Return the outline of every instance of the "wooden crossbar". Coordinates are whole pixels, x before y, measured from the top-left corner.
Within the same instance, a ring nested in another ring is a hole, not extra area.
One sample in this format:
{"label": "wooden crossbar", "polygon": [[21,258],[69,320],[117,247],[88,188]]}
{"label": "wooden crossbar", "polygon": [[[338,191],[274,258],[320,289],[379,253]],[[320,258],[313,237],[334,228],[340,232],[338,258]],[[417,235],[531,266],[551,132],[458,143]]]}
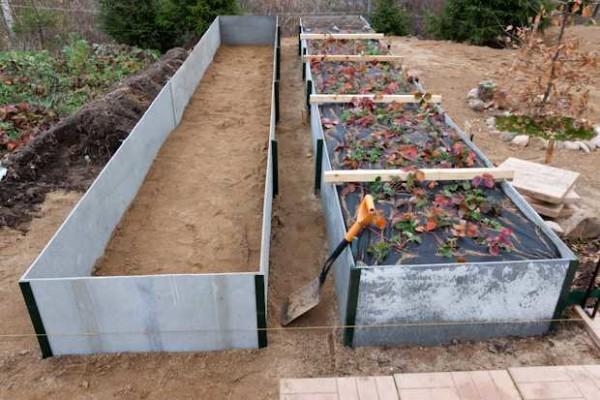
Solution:
{"label": "wooden crossbar", "polygon": [[[513,179],[515,173],[514,170],[499,168],[444,168],[439,169],[420,169],[419,172],[423,174],[423,180],[430,181],[472,180],[473,178],[487,174],[491,175],[495,180],[508,179]],[[370,182],[375,181],[379,178],[383,181],[390,181],[394,179],[402,181],[406,181],[411,173],[415,175],[416,171],[407,171],[398,169],[372,170],[334,170],[324,172],[324,182],[331,183],[364,182]]]}
{"label": "wooden crossbar", "polygon": [[[310,97],[310,103],[313,104],[338,103],[350,103],[354,101],[354,99],[369,99],[376,103],[390,103],[394,102],[405,103],[419,103],[422,97],[410,94],[408,95],[387,95],[365,94],[312,94]],[[442,99],[442,95],[432,95],[427,101],[431,103],[441,103]]]}
{"label": "wooden crossbar", "polygon": [[384,39],[384,33],[300,33],[300,40],[315,40],[338,39]]}
{"label": "wooden crossbar", "polygon": [[379,62],[402,62],[405,57],[394,55],[347,55],[325,54],[313,54],[309,55],[304,55],[304,61],[310,62],[311,61],[320,61],[324,62],[345,61],[370,62],[378,61]]}

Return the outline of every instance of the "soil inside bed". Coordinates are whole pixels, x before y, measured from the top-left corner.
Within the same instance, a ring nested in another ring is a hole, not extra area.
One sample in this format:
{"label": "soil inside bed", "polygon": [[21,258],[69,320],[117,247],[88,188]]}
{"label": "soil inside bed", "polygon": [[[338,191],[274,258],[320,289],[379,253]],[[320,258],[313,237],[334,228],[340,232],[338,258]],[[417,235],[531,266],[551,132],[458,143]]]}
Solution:
{"label": "soil inside bed", "polygon": [[266,160],[269,128],[273,49],[269,46],[221,46],[187,107],[180,124],[170,135],[162,147],[134,201],[116,229],[103,257],[97,261],[94,275],[143,275],[175,273],[255,272],[259,267]]}

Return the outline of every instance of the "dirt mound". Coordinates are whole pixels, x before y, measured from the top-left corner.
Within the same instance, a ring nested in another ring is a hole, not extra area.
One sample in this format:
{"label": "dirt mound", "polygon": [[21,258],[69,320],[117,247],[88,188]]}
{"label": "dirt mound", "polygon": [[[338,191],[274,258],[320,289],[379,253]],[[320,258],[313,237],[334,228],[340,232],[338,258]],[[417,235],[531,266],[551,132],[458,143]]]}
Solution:
{"label": "dirt mound", "polygon": [[139,73],[128,78],[116,88],[101,98],[86,105],[45,132],[39,135],[26,146],[16,152],[6,156],[1,162],[9,171],[0,184],[0,226],[17,227],[30,220],[37,207],[45,198],[45,194],[50,191],[59,189],[84,191],[128,135],[168,79],[172,76],[187,57],[187,51],[180,47],[169,51],[157,62]]}

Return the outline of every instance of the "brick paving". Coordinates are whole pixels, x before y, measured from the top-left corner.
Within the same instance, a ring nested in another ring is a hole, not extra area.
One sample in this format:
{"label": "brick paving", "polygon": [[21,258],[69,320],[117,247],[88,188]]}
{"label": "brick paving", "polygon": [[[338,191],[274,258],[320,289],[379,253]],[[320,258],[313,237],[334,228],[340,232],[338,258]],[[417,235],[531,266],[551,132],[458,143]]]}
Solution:
{"label": "brick paving", "polygon": [[280,400],[287,400],[552,400],[556,399],[567,400],[600,400],[600,365],[576,365],[570,366],[534,367],[510,368],[506,370],[430,373],[419,373],[397,374],[393,376],[318,378],[301,379],[283,379],[280,383]]}

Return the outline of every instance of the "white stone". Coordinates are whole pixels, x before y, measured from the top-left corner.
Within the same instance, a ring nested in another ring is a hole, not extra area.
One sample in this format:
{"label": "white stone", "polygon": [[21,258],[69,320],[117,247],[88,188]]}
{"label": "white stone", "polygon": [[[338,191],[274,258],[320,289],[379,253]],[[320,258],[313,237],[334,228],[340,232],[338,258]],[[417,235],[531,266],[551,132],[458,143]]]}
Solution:
{"label": "white stone", "polygon": [[496,126],[496,121],[495,117],[491,117],[486,119],[486,123],[488,127],[493,128]]}
{"label": "white stone", "polygon": [[467,99],[477,99],[478,97],[478,88],[474,88],[470,90],[467,95]]}
{"label": "white stone", "polygon": [[579,150],[579,146],[576,142],[570,141],[564,141],[563,144],[564,148],[568,150]]}
{"label": "white stone", "polygon": [[525,147],[528,145],[529,141],[529,136],[527,135],[517,135],[512,139],[511,144],[513,144],[520,147]]}
{"label": "white stone", "polygon": [[482,112],[480,111],[484,111],[485,107],[485,103],[482,101],[478,99],[470,99],[468,102],[469,107],[475,111]]}
{"label": "white stone", "polygon": [[544,220],[545,224],[553,231],[559,234],[565,233],[564,232],[560,225],[554,221]]}
{"label": "white stone", "polygon": [[576,142],[575,142],[578,146],[580,150],[584,151],[586,153],[590,153],[591,151],[591,150],[584,142],[578,141]]}
{"label": "white stone", "polygon": [[595,133],[596,132],[597,137],[599,137],[600,135],[600,123],[598,126],[597,124],[594,128]]}
{"label": "white stone", "polygon": [[[586,141],[586,143],[591,150],[593,150],[597,148],[600,148],[600,133],[590,140]],[[599,127],[595,128],[598,129],[598,128]]]}
{"label": "white stone", "polygon": [[506,131],[502,131],[500,134],[500,137],[502,141],[508,142],[514,139],[517,134],[513,132]]}

